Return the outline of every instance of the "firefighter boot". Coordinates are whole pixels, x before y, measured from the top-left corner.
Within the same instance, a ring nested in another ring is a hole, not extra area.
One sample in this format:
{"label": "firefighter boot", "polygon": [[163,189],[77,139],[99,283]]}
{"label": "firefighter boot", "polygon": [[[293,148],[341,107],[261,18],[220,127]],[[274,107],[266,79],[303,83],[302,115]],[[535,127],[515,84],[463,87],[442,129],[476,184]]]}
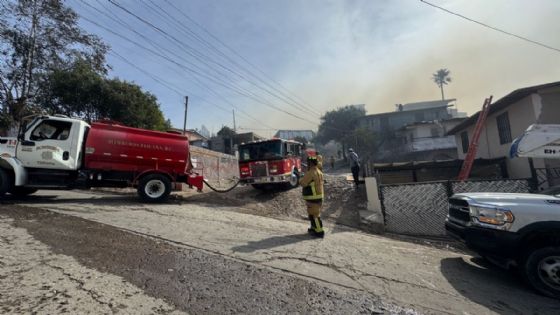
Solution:
{"label": "firefighter boot", "polygon": [[311,215],[308,216],[308,217],[311,225],[309,229],[308,227],[308,233],[312,235],[314,234],[315,230],[315,224],[314,217]]}
{"label": "firefighter boot", "polygon": [[315,217],[313,218],[314,224],[314,229],[312,235],[316,237],[323,238],[324,236],[324,232],[321,218],[319,217]]}

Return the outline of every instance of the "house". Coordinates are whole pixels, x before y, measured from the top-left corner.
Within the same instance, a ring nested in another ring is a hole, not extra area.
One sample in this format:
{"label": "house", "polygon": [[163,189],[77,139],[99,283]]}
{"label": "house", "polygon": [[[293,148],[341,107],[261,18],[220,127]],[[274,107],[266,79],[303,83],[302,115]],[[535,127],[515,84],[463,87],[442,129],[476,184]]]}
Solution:
{"label": "house", "polygon": [[260,140],[264,140],[265,138],[256,134],[252,132],[245,133],[238,133],[230,137],[214,136],[210,140],[209,148],[214,151],[230,154],[234,155],[236,151],[239,144]]}
{"label": "house", "polygon": [[[498,158],[506,158],[508,178],[535,178],[538,182],[540,190],[552,185],[560,185],[560,160],[520,158],[509,158],[509,152],[512,141],[519,136],[532,124],[560,124],[560,81],[551,83],[517,89],[490,105],[488,115],[483,128],[478,145],[477,158],[493,159]],[[448,135],[454,135],[458,144],[457,151],[459,159],[464,159],[469,147],[469,142],[472,136],[480,111],[473,115],[449,131]]]}
{"label": "house", "polygon": [[172,128],[168,131],[171,132],[186,135],[189,140],[189,144],[193,146],[203,147],[204,148],[208,148],[208,138],[207,138],[202,135],[196,130],[192,129],[188,129],[184,132],[183,133],[183,129],[176,128]]}
{"label": "house", "polygon": [[292,140],[296,138],[297,137],[306,139],[308,142],[312,140],[315,136],[315,132],[311,130],[278,130],[274,136],[274,137],[283,139]]}
{"label": "house", "polygon": [[359,118],[357,123],[359,127],[366,128],[378,133],[397,130],[409,124],[425,121],[443,120],[458,117],[460,116],[457,110],[451,108],[456,99],[450,99],[449,100],[422,102],[406,104],[397,104],[397,110],[390,112],[368,115]]}
{"label": "house", "polygon": [[[458,123],[456,119],[467,115],[459,112],[453,107],[455,99],[444,100],[420,102],[405,104],[397,104],[396,111],[363,116],[356,121],[358,127],[370,130],[376,134],[380,142],[380,144],[374,157],[375,162],[402,162],[417,158],[422,160],[436,158],[438,153],[430,154],[410,154],[422,151],[447,150],[448,155],[441,155],[441,159],[452,159],[456,157],[456,153],[451,153],[453,148],[451,143],[452,139],[447,139],[444,131],[448,130],[449,125]],[[445,127],[440,123],[446,120]],[[421,139],[423,138],[434,138],[432,139]]]}
{"label": "house", "polygon": [[456,139],[453,135],[447,135],[448,132],[467,118],[450,118],[452,119],[417,122],[406,125],[397,131],[397,137],[402,139],[404,148],[405,160],[410,161],[424,161],[458,159]]}

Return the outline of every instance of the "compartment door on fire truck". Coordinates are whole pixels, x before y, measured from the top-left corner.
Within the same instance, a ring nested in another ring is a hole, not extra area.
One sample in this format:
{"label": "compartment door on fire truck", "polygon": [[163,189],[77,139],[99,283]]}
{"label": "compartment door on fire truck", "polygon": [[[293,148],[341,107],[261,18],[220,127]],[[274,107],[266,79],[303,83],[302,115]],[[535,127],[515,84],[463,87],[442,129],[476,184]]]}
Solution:
{"label": "compartment door on fire truck", "polygon": [[73,142],[74,129],[79,128],[78,123],[73,127],[73,122],[69,120],[46,119],[41,121],[37,124],[29,128],[25,135],[25,141],[20,142],[17,149],[17,155],[19,160],[23,163],[25,167],[67,170],[75,170],[77,166],[76,156],[71,156]]}

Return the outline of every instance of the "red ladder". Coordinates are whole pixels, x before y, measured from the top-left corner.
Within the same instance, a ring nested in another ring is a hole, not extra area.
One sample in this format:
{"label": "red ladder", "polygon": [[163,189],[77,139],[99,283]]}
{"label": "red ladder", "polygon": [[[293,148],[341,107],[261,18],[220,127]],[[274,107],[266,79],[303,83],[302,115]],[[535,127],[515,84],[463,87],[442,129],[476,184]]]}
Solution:
{"label": "red ladder", "polygon": [[458,177],[458,181],[463,181],[469,178],[470,173],[477,153],[478,147],[479,138],[488,114],[489,108],[492,100],[492,96],[485,99],[482,109],[479,115],[471,141],[468,150]]}

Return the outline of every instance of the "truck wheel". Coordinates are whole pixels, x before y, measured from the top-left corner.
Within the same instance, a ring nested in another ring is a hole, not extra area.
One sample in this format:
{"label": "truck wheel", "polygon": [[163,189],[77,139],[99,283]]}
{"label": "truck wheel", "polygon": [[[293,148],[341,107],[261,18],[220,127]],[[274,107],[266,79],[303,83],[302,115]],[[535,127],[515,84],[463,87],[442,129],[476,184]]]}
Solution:
{"label": "truck wheel", "polygon": [[38,189],[32,188],[27,187],[15,186],[9,192],[12,196],[17,197],[24,197],[34,193],[38,191]]}
{"label": "truck wheel", "polygon": [[531,251],[528,255],[523,266],[523,272],[526,279],[533,287],[541,293],[550,297],[560,298],[560,247],[544,247]]}
{"label": "truck wheel", "polygon": [[299,174],[295,169],[290,176],[289,180],[287,184],[288,188],[294,188],[298,186],[299,184]]}
{"label": "truck wheel", "polygon": [[161,174],[150,174],[145,176],[139,181],[138,190],[137,190],[140,197],[146,202],[161,202],[165,201],[168,197],[171,191],[171,183],[170,179],[166,176]]}
{"label": "truck wheel", "polygon": [[0,169],[0,198],[5,196],[4,195],[8,192],[9,192],[13,184],[11,177],[4,169]]}

